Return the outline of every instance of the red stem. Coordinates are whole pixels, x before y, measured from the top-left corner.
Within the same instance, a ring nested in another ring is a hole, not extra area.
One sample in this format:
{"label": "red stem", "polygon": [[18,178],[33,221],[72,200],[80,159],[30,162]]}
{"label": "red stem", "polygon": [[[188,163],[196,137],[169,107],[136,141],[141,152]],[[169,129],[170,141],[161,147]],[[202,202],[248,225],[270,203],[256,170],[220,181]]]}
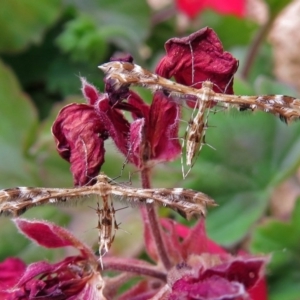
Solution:
{"label": "red stem", "polygon": [[[147,226],[151,233],[156,245],[158,255],[160,259],[166,270],[169,270],[172,266],[172,264],[167,253],[166,246],[162,237],[162,232],[157,212],[153,204],[147,204],[146,207],[141,207],[141,211],[145,228]],[[150,171],[147,167],[141,171],[141,175],[142,185],[143,188],[151,188],[149,175]]]}
{"label": "red stem", "polygon": [[165,282],[166,282],[166,273],[159,270],[155,267],[149,264],[149,265],[144,264],[137,260],[134,263],[134,260],[130,260],[129,264],[128,261],[124,260],[123,261],[115,257],[108,257],[103,260],[104,270],[112,270],[116,271],[127,272],[139,275],[148,276],[159,279]]}

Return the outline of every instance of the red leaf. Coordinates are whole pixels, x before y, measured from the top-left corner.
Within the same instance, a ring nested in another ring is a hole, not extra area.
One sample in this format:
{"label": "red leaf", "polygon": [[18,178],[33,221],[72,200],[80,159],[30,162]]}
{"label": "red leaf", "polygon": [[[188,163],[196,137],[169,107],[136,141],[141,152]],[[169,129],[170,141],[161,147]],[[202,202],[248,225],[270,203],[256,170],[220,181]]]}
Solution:
{"label": "red leaf", "polygon": [[40,261],[40,262],[33,263],[28,266],[27,266],[26,270],[20,279],[17,284],[19,287],[23,285],[27,282],[39,275],[53,271],[54,267],[54,266],[49,263],[44,261]]}
{"label": "red leaf", "polygon": [[130,141],[129,139],[130,145],[129,156],[129,160],[133,163],[140,169],[144,168],[143,167],[144,162],[144,158],[146,158],[146,151],[144,143],[145,139],[144,137],[143,139],[145,128],[145,118],[141,118],[136,120],[131,124],[130,129]]}
{"label": "red leaf", "polygon": [[52,131],[57,145],[57,150],[62,157],[71,163],[71,169],[74,179],[74,184],[81,186],[90,183],[91,179],[99,173],[101,165],[104,163],[104,155],[105,151],[104,146],[104,140],[108,138],[106,129],[93,107],[85,104],[70,104],[62,109],[59,113],[52,127]]}
{"label": "red leaf", "polygon": [[150,108],[149,119],[148,128],[147,132],[146,139],[151,145],[151,158],[160,161],[169,161],[176,158],[181,152],[181,146],[179,142],[178,135],[178,124],[180,116],[178,105],[159,92],[160,93],[155,93],[154,98],[152,104]]}
{"label": "red leaf", "polygon": [[208,252],[208,241],[206,233],[205,223],[206,222],[202,219],[197,222],[197,224],[190,231],[189,233],[184,240],[182,244],[182,246],[184,253],[184,257],[186,260],[188,256],[192,254],[199,254],[199,255],[203,253]]}
{"label": "red leaf", "polygon": [[94,105],[102,95],[96,88],[96,87],[88,83],[85,78],[81,77],[80,79],[81,79],[82,86],[81,90],[86,100],[89,105]]}
{"label": "red leaf", "polygon": [[18,281],[20,277],[24,272],[26,268],[26,267],[25,263],[18,258],[15,258],[11,257],[13,258],[8,258],[2,262],[0,264],[0,299],[7,299],[7,294],[5,290],[7,290],[13,287]]}
{"label": "red leaf", "polygon": [[233,94],[233,76],[238,67],[238,61],[229,53],[224,51],[221,43],[215,32],[211,29],[206,27],[184,38],[172,38],[165,43],[165,47],[167,54],[161,60],[156,68],[156,72],[163,77],[170,78],[174,76],[177,82],[188,86],[192,86],[196,88],[201,88],[202,82],[206,80],[210,80],[215,84],[214,89],[217,92],[225,92],[228,94]]}
{"label": "red leaf", "polygon": [[102,98],[96,103],[98,104],[94,106],[100,122],[104,125],[109,137],[111,137],[114,141],[119,150],[126,156],[128,155],[128,136],[130,128],[130,124],[125,118],[122,112],[115,107],[110,106],[108,98]]}
{"label": "red leaf", "polygon": [[49,248],[56,248],[61,247],[72,246],[76,248],[81,251],[83,255],[87,256],[94,258],[93,252],[72,234],[67,230],[52,223],[44,221],[26,220],[27,219],[18,218],[13,220],[14,221],[19,230],[29,238],[40,245]]}
{"label": "red leaf", "polygon": [[250,297],[250,299],[257,300],[267,300],[268,298],[268,296],[267,283],[265,278],[261,278],[253,287],[249,289],[248,293]]}
{"label": "red leaf", "polygon": [[132,155],[132,160],[141,170],[150,161],[169,161],[177,157],[181,153],[181,148],[178,137],[179,108],[175,103],[171,101],[161,93],[155,93],[152,104],[149,106],[144,103],[139,96],[130,97],[128,103],[139,112],[133,111],[133,117],[135,120],[130,127],[130,150],[129,159]]}
{"label": "red leaf", "polygon": [[[263,275],[264,267],[268,260],[268,257],[250,257],[240,256],[235,258],[228,255],[211,255],[206,253],[201,255],[193,255],[189,256],[186,262],[177,265],[168,273],[168,282],[172,289],[171,297],[167,299],[176,299],[180,298],[189,299],[239,299],[248,295],[248,291],[260,281]],[[266,294],[261,294],[261,298],[255,298],[262,300],[266,299]]]}
{"label": "red leaf", "polygon": [[195,299],[202,300],[236,300],[240,297],[246,296],[245,290],[241,284],[237,282],[231,282],[221,277],[217,276],[212,276],[206,280],[199,282],[191,280],[179,280],[173,285],[172,289],[172,293],[168,299],[172,300],[179,299],[184,299],[191,300]]}

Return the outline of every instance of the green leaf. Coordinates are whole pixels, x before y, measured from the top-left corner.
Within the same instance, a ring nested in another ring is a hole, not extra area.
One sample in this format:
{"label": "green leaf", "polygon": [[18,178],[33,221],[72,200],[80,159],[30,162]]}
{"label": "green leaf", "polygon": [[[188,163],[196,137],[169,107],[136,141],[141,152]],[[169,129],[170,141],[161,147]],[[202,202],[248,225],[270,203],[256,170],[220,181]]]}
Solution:
{"label": "green leaf", "polygon": [[[80,85],[80,81],[79,76],[87,77],[88,80],[99,88],[99,90],[103,90],[103,80],[102,82],[103,75],[98,68],[96,64],[89,64],[81,62],[74,62],[65,55],[60,55],[53,61],[51,65],[47,70],[46,78],[47,80],[47,90],[51,93],[60,93],[64,97],[69,97],[69,95],[79,94]],[[84,102],[84,100],[81,101]]]}
{"label": "green leaf", "polygon": [[61,47],[64,52],[70,52],[72,58],[76,61],[85,61],[97,64],[100,60],[101,62],[107,54],[107,43],[104,38],[103,35],[97,27],[95,22],[88,16],[81,16],[67,23],[65,31],[59,36],[57,40],[57,44]]}
{"label": "green leaf", "polygon": [[258,29],[258,25],[248,19],[236,18],[238,17],[227,15],[228,16],[221,15],[211,10],[207,10],[199,16],[199,20],[204,28],[206,26],[211,27],[217,34],[223,45],[224,49],[228,50],[230,47],[240,45],[249,45],[249,40],[251,40],[253,33]]}
{"label": "green leaf", "polygon": [[300,230],[300,199],[296,203],[290,223],[286,223],[276,220],[270,220],[256,229],[254,233],[251,247],[253,252],[262,252],[267,253],[279,251],[285,256],[278,259],[272,259],[272,268],[281,268],[286,262],[288,256],[297,260],[297,257],[300,258],[299,254],[300,244],[299,246]]}
{"label": "green leaf", "polygon": [[31,43],[36,43],[40,42],[45,31],[50,26],[57,20],[61,11],[61,1],[57,0],[38,0],[40,1],[32,0],[21,1],[15,0],[1,0],[0,19],[0,26],[1,30],[0,47],[0,52],[14,52],[22,50]]}
{"label": "green leaf", "polygon": [[0,183],[1,187],[6,187],[17,184],[15,182],[32,183],[35,172],[31,172],[31,168],[29,156],[29,147],[35,135],[35,131],[37,124],[37,114],[35,109],[32,104],[31,100],[23,93],[14,75],[8,67],[6,67],[0,60],[0,112],[1,116],[0,121],[0,178]]}
{"label": "green leaf", "polygon": [[[206,142],[217,150],[213,151],[210,147],[204,147],[190,175],[188,186],[195,189],[206,192],[216,200],[219,206],[210,210],[207,220],[207,227],[210,237],[219,243],[228,247],[237,243],[243,239],[257,220],[263,216],[268,206],[271,193],[278,184],[293,174],[300,165],[300,122],[288,126],[272,115],[261,112],[238,112],[233,110],[229,113],[210,114],[206,138]],[[269,93],[273,92],[270,88]]]}
{"label": "green leaf", "polygon": [[258,76],[254,84],[256,92],[260,94],[270,94],[271,90],[273,94],[290,95],[294,95],[296,94],[296,90],[291,88],[291,86],[289,86],[281,82],[279,82],[268,77],[262,76]]}
{"label": "green leaf", "polygon": [[[261,45],[260,50],[256,55],[251,67],[248,78],[247,79],[248,83],[253,83],[257,78],[263,74],[266,76],[272,77],[273,75],[272,71],[274,62],[272,58],[272,51],[271,46],[264,43]],[[248,44],[242,47],[241,46],[235,47],[230,48],[230,53],[239,60],[240,65],[238,70],[237,74],[243,70],[245,63],[247,63],[246,59],[248,55],[249,47],[249,41]]]}
{"label": "green leaf", "polygon": [[254,233],[251,245],[251,250],[255,253],[272,253],[272,259],[269,265],[269,282],[271,294],[269,299],[276,300],[284,299],[295,300],[299,299],[300,291],[299,281],[300,277],[299,268],[300,270],[300,247],[299,243],[300,237],[300,200],[297,200],[292,217],[290,222],[285,223],[277,220],[270,220],[257,228]]}
{"label": "green leaf", "polygon": [[269,9],[270,16],[271,18],[275,18],[286,6],[292,2],[292,0],[267,0],[265,1]]}
{"label": "green leaf", "polygon": [[[36,110],[32,103],[31,99],[25,95],[11,70],[0,61],[0,158],[0,184],[1,188],[7,188],[20,185],[24,186],[28,185],[30,186],[42,184],[46,186],[45,175],[43,171],[44,159],[42,153],[36,154],[34,149],[37,137],[38,120]],[[0,233],[0,258],[3,259],[8,256],[18,255],[25,258],[29,255],[33,255],[37,259],[43,259],[53,257],[52,251],[41,251],[41,248],[33,248],[31,242],[19,236],[15,227],[9,219],[2,217],[0,220],[0,226],[2,229]],[[61,224],[66,224],[69,219],[65,214],[59,213],[56,208],[50,207],[43,207],[38,210],[34,209],[35,213],[26,213],[26,217],[30,217],[50,218]],[[48,130],[50,136],[50,126]],[[53,146],[54,142],[51,136]],[[54,173],[50,174],[55,177]]]}
{"label": "green leaf", "polygon": [[[129,52],[137,59],[139,56],[138,50],[142,43],[146,38],[149,32],[150,16],[150,9],[146,1],[140,1],[130,0],[126,1],[118,0],[113,1],[109,0],[88,0],[86,1],[77,1],[75,4],[79,11],[86,14],[93,19],[101,33],[105,37],[107,42],[110,42],[120,47]],[[74,1],[69,2],[74,6]]]}
{"label": "green leaf", "polygon": [[[206,142],[217,150],[204,146],[195,165],[188,177],[184,181],[184,186],[205,192],[216,200],[220,206],[210,209],[207,218],[207,227],[210,237],[222,245],[230,247],[241,241],[250,231],[258,220],[264,215],[268,207],[270,196],[275,188],[284,180],[295,173],[300,163],[300,123],[296,122],[288,126],[272,115],[261,112],[239,112],[233,109],[229,112],[222,111],[215,114],[211,113],[209,117],[208,128],[206,134]],[[246,95],[284,93],[291,95],[295,95],[293,90],[275,81],[261,77],[257,82],[256,89],[236,77],[234,89],[237,95]],[[172,173],[173,182],[180,179],[180,161],[176,160],[178,173],[174,174],[174,169],[169,169],[165,172],[161,171],[155,176],[160,178],[157,184],[161,184],[170,178],[169,174]],[[191,111],[182,110],[189,115],[182,118],[188,121]],[[170,186],[170,182],[165,186]]]}

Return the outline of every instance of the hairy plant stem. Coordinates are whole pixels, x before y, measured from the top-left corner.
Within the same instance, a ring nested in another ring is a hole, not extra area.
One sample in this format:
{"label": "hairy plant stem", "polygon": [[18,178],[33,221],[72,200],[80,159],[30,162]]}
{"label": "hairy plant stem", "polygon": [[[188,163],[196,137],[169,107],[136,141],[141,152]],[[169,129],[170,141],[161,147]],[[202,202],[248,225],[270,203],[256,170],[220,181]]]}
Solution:
{"label": "hairy plant stem", "polygon": [[166,281],[166,273],[160,270],[158,270],[156,266],[151,265],[141,264],[138,260],[134,261],[135,260],[129,260],[129,264],[127,260],[122,260],[115,257],[110,257],[108,258],[107,258],[103,261],[104,269],[116,271],[127,272],[135,274],[141,276],[148,276],[159,279],[163,281]]}
{"label": "hairy plant stem", "polygon": [[[156,247],[159,258],[166,270],[169,270],[172,266],[171,262],[167,253],[166,246],[162,237],[162,232],[157,213],[155,206],[147,204],[147,205],[141,208],[142,215],[145,228],[144,230],[148,230],[150,231],[155,242]],[[149,174],[150,176],[150,169],[146,168],[141,171],[141,175],[142,185],[143,188],[151,188]],[[145,227],[148,226],[148,228]]]}

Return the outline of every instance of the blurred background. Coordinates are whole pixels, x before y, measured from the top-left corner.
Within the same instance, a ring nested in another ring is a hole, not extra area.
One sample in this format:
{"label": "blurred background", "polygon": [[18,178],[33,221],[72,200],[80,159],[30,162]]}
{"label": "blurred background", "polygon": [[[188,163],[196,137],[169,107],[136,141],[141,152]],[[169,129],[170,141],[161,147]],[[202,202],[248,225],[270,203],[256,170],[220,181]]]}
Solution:
{"label": "blurred background", "polygon": [[[211,27],[218,35],[226,51],[231,52],[241,63],[234,81],[235,94],[248,95],[271,94],[284,94],[296,97],[300,95],[300,1],[264,0],[216,0],[212,1],[188,0],[136,0],[34,1],[2,0],[0,6],[0,188],[21,186],[72,187],[72,177],[68,164],[56,153],[54,140],[51,134],[51,126],[59,110],[68,103],[85,101],[80,92],[80,76],[86,77],[88,81],[103,91],[103,74],[96,66],[108,61],[111,56],[123,52],[130,53],[138,64],[153,71],[157,62],[164,54],[164,44],[169,38],[185,36],[205,26]],[[211,115],[205,141],[217,150],[204,146],[195,166],[186,180],[182,180],[180,158],[173,163],[156,166],[153,177],[153,187],[183,187],[203,191],[215,199],[220,207],[208,211],[207,228],[211,238],[234,253],[241,249],[254,253],[272,253],[273,257],[268,269],[268,282],[270,290],[270,299],[300,299],[300,258],[299,254],[300,236],[300,206],[296,200],[299,193],[300,135],[300,121],[287,126],[274,116],[259,112],[222,111]],[[80,205],[35,208],[25,213],[25,217],[49,220],[69,228],[80,238],[92,247],[97,245],[96,214],[89,206],[96,207],[95,201],[88,203],[81,201]],[[37,247],[18,234],[9,218],[1,217],[0,222],[0,260],[10,256],[18,256],[28,262],[44,259],[57,260],[63,253],[59,251],[49,251]],[[142,228],[137,211],[130,207],[117,213],[117,219],[129,234],[119,230],[111,252],[124,256],[134,256],[143,248]],[[108,140],[106,144],[107,153],[103,170],[110,177],[118,177],[125,159],[118,152],[112,141]],[[126,166],[120,181],[128,181],[130,167]],[[151,94],[141,89],[137,89],[144,98],[151,102]],[[188,120],[192,110],[183,107],[183,119]],[[138,174],[134,174],[132,185],[138,186]],[[182,121],[181,132],[183,137],[187,124]],[[170,210],[162,209],[162,215],[170,215]],[[121,202],[120,207],[127,206]]]}

